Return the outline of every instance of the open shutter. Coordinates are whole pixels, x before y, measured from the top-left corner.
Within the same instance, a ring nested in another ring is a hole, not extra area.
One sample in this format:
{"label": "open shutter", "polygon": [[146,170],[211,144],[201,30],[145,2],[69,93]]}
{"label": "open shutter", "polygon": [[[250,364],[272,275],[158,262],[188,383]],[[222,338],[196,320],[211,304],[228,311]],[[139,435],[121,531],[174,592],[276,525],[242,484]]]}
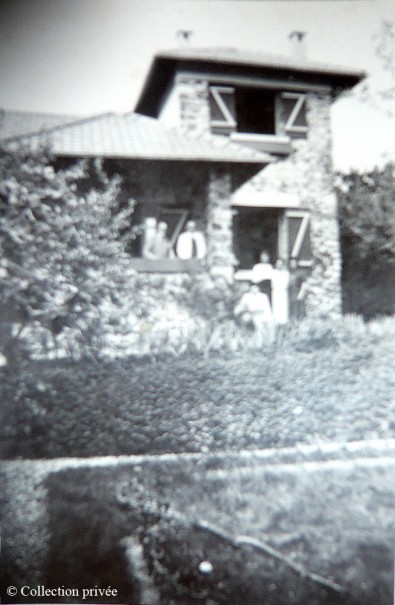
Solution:
{"label": "open shutter", "polygon": [[186,222],[189,214],[187,210],[177,209],[166,209],[162,208],[159,215],[159,221],[165,221],[168,227],[167,236],[169,238],[172,248],[176,242],[178,237],[183,229]]}
{"label": "open shutter", "polygon": [[287,210],[285,213],[286,228],[287,238],[288,258],[296,258],[300,267],[310,267],[313,262],[311,247],[310,232],[310,216],[308,211],[300,210]]}
{"label": "open shutter", "polygon": [[211,129],[213,133],[228,134],[233,132],[236,128],[235,92],[233,87],[215,86],[210,86],[210,93],[209,97],[210,109],[210,117]]}
{"label": "open shutter", "polygon": [[306,95],[301,93],[285,92],[281,94],[280,101],[280,115],[281,131],[285,134],[297,136],[306,135],[308,128],[306,117]]}

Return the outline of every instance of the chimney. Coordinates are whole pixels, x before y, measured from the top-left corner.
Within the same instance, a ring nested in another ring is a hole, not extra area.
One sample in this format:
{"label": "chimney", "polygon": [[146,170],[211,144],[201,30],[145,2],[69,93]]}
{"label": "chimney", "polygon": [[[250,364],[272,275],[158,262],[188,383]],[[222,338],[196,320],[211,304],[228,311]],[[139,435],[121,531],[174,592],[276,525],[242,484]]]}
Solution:
{"label": "chimney", "polygon": [[307,33],[303,31],[293,31],[289,34],[289,38],[292,46],[292,56],[297,60],[302,61],[306,59],[306,51],[304,39]]}
{"label": "chimney", "polygon": [[189,30],[177,30],[176,34],[176,38],[178,42],[178,46],[180,47],[184,47],[189,46],[189,41],[193,33],[193,31]]}

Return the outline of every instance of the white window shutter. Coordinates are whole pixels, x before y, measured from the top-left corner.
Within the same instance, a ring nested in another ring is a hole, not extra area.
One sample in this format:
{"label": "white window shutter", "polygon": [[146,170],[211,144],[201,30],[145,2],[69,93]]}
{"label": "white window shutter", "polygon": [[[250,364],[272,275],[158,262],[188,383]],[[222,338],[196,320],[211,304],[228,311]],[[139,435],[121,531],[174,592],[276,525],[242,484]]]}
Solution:
{"label": "white window shutter", "polygon": [[285,213],[287,238],[288,258],[296,258],[300,267],[308,267],[312,266],[313,262],[310,237],[310,215],[308,211],[302,210],[287,210]]}
{"label": "white window shutter", "polygon": [[209,100],[210,104],[211,125],[213,132],[220,132],[224,134],[228,134],[236,129],[237,124],[236,120],[235,101],[235,91],[233,87],[215,86],[210,86],[209,90],[210,94]]}
{"label": "white window shutter", "polygon": [[281,95],[282,114],[284,122],[284,131],[286,134],[299,135],[305,135],[309,129],[306,120],[306,95],[302,93],[284,92]]}

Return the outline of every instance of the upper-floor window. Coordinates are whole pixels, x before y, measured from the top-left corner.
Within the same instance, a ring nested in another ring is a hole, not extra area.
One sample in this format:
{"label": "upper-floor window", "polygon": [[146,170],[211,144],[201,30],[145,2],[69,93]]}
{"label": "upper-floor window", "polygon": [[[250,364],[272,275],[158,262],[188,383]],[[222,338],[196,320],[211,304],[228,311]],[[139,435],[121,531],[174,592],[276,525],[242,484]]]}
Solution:
{"label": "upper-floor window", "polygon": [[276,99],[276,93],[270,90],[254,88],[239,88],[236,92],[237,132],[255,134],[276,134],[276,117],[275,113]]}
{"label": "upper-floor window", "polygon": [[228,134],[233,132],[250,134],[273,135],[287,135],[293,138],[305,136],[308,129],[306,117],[306,95],[298,92],[279,92],[266,89],[242,87],[236,88],[232,87],[211,85],[209,99],[210,107],[211,129],[213,133]]}

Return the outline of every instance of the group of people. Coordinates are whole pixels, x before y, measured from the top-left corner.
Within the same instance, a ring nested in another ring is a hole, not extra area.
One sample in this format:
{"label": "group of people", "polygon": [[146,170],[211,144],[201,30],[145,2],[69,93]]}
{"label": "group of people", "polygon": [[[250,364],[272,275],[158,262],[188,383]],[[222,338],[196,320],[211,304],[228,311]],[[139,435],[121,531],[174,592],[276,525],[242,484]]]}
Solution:
{"label": "group of people", "polygon": [[188,260],[195,259],[202,260],[206,254],[206,243],[205,238],[202,232],[197,230],[195,221],[191,220],[186,223],[185,231],[180,234],[177,239],[174,248],[167,235],[167,231],[168,227],[165,221],[158,222],[154,217],[147,217],[144,224],[142,252],[143,258],[155,259],[178,258],[182,260]]}
{"label": "group of people", "polygon": [[269,341],[273,341],[275,326],[285,325],[290,318],[301,319],[305,316],[304,302],[306,290],[304,275],[299,271],[297,258],[291,258],[288,265],[283,259],[279,258],[273,266],[270,262],[269,254],[265,251],[260,254],[260,262],[253,266],[250,276],[251,284],[248,290],[241,298],[234,311],[235,315],[244,324],[250,324],[254,329],[258,338],[262,338],[262,344],[265,337],[264,332],[267,332],[266,337]]}
{"label": "group of people", "polygon": [[[275,327],[286,324],[290,317],[299,319],[304,318],[305,276],[299,269],[297,258],[291,258],[288,264],[281,258],[277,259],[274,267],[271,263],[268,252],[263,251],[260,256],[260,261],[251,268],[250,275],[251,285],[234,309],[234,313],[241,323],[252,326],[256,335],[258,345],[263,344],[265,338],[270,342],[274,339]],[[168,225],[163,221],[159,222],[153,217],[147,217],[144,224],[142,252],[143,258],[152,259],[178,258],[182,260],[189,260],[193,259],[202,260],[206,254],[206,242],[203,233],[197,229],[195,221],[190,220],[186,223],[185,230],[179,234],[175,242],[171,242],[167,236]]]}

